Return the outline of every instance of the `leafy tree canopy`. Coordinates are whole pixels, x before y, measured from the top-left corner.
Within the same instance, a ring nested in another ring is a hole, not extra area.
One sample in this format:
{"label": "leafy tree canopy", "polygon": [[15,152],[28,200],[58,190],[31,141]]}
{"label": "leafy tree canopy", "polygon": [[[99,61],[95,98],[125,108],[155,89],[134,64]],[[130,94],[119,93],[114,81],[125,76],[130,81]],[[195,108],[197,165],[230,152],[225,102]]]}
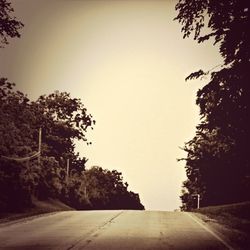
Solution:
{"label": "leafy tree canopy", "polygon": [[112,170],[112,171],[95,166],[85,172],[85,177],[87,181],[86,183],[86,187],[88,191],[88,197],[90,201],[93,205],[94,209],[134,209],[141,210],[145,208],[140,201],[139,195],[135,193],[127,190],[128,184],[123,182],[123,178],[121,173],[116,170]]}
{"label": "leafy tree canopy", "polygon": [[[122,174],[115,170],[110,171],[99,167],[94,167],[88,170],[84,169],[87,161],[85,157],[81,158],[75,151],[74,139],[87,141],[85,135],[89,127],[92,128],[95,123],[92,117],[87,111],[80,99],[71,98],[69,93],[63,92],[55,92],[47,96],[43,95],[37,101],[32,102],[22,93],[14,89],[14,84],[10,83],[4,77],[0,81],[0,135],[2,139],[0,142],[0,188],[2,191],[0,195],[0,211],[13,211],[20,210],[30,205],[33,197],[40,199],[45,199],[49,197],[57,198],[77,209],[145,209],[140,201],[138,194],[127,190],[128,184],[123,182]],[[42,130],[42,153],[39,161],[35,158],[23,161],[10,160],[20,157],[26,157],[34,154],[38,149],[38,131],[41,126]],[[69,161],[69,169],[67,172],[67,158]]]}
{"label": "leafy tree canopy", "polygon": [[[30,199],[32,195],[45,198],[49,196],[60,196],[67,183],[65,182],[66,170],[66,159],[70,159],[71,163],[71,170],[81,173],[85,169],[86,157],[80,158],[78,153],[74,152],[74,139],[80,139],[86,141],[85,135],[87,128],[95,123],[90,114],[88,114],[81,101],[70,97],[69,93],[64,93],[56,92],[48,96],[41,97],[35,102],[30,102],[26,95],[14,89],[14,84],[8,82],[6,78],[0,78],[0,113],[1,117],[0,124],[0,175],[2,178],[0,182],[5,188],[6,192],[2,192],[2,200],[6,201],[5,203],[11,204],[9,200],[16,199],[9,194],[17,189],[21,192],[20,197],[25,196]],[[42,128],[42,148],[40,165],[36,158],[24,161],[16,162],[15,158],[19,159],[26,158],[38,151],[38,134],[39,128]]]}
{"label": "leafy tree canopy", "polygon": [[13,16],[12,15],[14,11],[14,10],[12,7],[10,2],[6,0],[0,0],[0,47],[9,43],[9,37],[13,38],[14,37],[20,37],[20,35],[19,30],[24,26],[22,22],[19,21]]}
{"label": "leafy tree canopy", "polygon": [[[200,43],[212,38],[214,38],[215,43],[220,43],[220,52],[224,59],[226,65],[244,60],[249,60],[249,55],[249,1],[247,0],[223,0],[219,1],[213,0],[180,0],[176,6],[176,9],[179,13],[175,19],[181,23],[182,27],[183,37],[188,37],[192,34],[194,35],[194,39]],[[248,52],[247,55],[243,52]]]}
{"label": "leafy tree canopy", "polygon": [[250,138],[249,127],[250,106],[249,102],[250,94],[250,57],[249,53],[250,49],[249,8],[250,3],[246,0],[231,0],[225,1],[205,0],[180,0],[176,6],[178,14],[175,20],[178,20],[182,26],[183,38],[193,35],[194,39],[199,43],[207,41],[209,39],[213,39],[215,44],[219,44],[219,51],[224,60],[224,64],[207,71],[202,69],[190,74],[186,79],[202,78],[202,76],[210,74],[210,79],[209,83],[197,92],[197,98],[196,102],[200,108],[201,122],[197,127],[197,132],[195,137],[186,145],[184,149],[188,154],[186,161],[186,165],[188,181],[184,183],[184,187],[189,191],[190,197],[186,194],[181,196],[185,200],[184,204],[192,204],[192,202],[187,203],[187,198],[192,200],[192,194],[199,192],[203,193],[203,205],[232,202],[249,199],[249,195],[250,181],[249,182],[250,170],[248,139]]}

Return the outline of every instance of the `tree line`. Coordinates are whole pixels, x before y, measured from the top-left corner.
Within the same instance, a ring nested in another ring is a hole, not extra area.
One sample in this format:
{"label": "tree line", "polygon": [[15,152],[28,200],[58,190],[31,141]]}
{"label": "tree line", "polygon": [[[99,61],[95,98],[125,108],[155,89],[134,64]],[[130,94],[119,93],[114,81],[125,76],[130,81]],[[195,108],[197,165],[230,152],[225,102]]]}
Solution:
{"label": "tree line", "polygon": [[[138,195],[128,190],[128,184],[123,181],[122,174],[116,170],[110,171],[97,166],[87,170],[85,168],[87,160],[85,157],[81,157],[75,151],[75,140],[87,141],[85,135],[88,128],[93,128],[95,122],[82,103],[80,99],[71,98],[69,93],[57,91],[47,96],[41,96],[35,101],[31,101],[22,92],[14,90],[14,84],[8,82],[6,78],[0,78],[0,135],[1,139],[0,144],[0,211],[16,211],[28,206],[32,205],[32,198],[45,199],[50,197],[59,199],[69,205],[77,209],[143,209]],[[40,127],[42,130],[41,156],[32,157],[38,152],[39,131]],[[67,170],[67,160],[69,160],[70,166],[69,172]]]}
{"label": "tree line", "polygon": [[199,70],[190,74],[186,80],[208,77],[209,81],[204,87],[198,90],[196,102],[200,109],[200,122],[197,126],[195,137],[184,145],[184,149],[187,153],[186,166],[187,179],[183,184],[183,191],[181,197],[183,210],[189,210],[196,207],[195,195],[200,194],[202,206],[223,204],[250,200],[250,149],[249,144],[250,132],[250,38],[249,1],[239,0],[216,1],[212,0],[180,0],[175,7],[178,12],[176,19],[182,26],[182,30],[184,38],[192,36],[199,43],[205,42],[210,39],[219,46],[219,51],[223,59],[223,63],[211,70]]}
{"label": "tree line", "polygon": [[[0,212],[20,211],[32,205],[33,198],[39,199],[56,198],[77,209],[144,209],[138,194],[128,190],[128,184],[124,181],[121,173],[115,170],[111,171],[98,166],[85,170],[87,159],[75,151],[75,140],[80,140],[90,144],[86,138],[87,129],[93,129],[95,121],[80,99],[72,98],[69,93],[56,91],[48,95],[42,95],[35,101],[29,101],[27,95],[15,89],[15,84],[9,82],[7,78],[1,77],[0,82],[0,189]],[[1,47],[7,45],[11,37],[20,37],[19,31],[24,25],[13,16],[13,9],[10,2],[6,0],[0,0],[0,27]],[[67,170],[67,160],[70,165],[70,171]],[[43,131],[39,139],[39,130]]]}

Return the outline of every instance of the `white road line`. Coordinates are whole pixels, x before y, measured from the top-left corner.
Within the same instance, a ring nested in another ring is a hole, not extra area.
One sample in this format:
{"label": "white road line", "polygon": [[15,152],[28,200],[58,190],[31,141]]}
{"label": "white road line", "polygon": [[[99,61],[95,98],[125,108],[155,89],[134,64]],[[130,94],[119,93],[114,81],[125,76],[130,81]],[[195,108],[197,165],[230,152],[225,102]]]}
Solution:
{"label": "white road line", "polygon": [[187,215],[204,229],[211,234],[218,240],[222,243],[230,250],[234,250],[235,249],[226,242],[217,234],[211,230],[199,221],[196,217],[189,213],[186,213],[185,211],[186,216]]}

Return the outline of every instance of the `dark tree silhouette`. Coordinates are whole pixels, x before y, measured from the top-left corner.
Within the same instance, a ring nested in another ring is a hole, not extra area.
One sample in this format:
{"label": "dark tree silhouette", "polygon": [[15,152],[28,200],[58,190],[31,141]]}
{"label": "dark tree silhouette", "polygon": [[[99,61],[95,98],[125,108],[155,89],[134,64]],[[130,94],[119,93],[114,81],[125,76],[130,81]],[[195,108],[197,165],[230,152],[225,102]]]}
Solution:
{"label": "dark tree silhouette", "polygon": [[95,209],[130,209],[143,210],[144,208],[140,201],[139,195],[135,193],[127,190],[128,184],[123,182],[123,178],[121,173],[115,170],[110,171],[99,167],[95,166],[85,172],[86,182],[87,195],[92,207]]}
{"label": "dark tree silhouette", "polygon": [[[42,96],[35,102],[30,102],[26,95],[14,89],[14,84],[8,82],[6,78],[0,78],[0,85],[0,176],[0,212],[5,212],[21,210],[26,207],[32,205],[32,196],[41,199],[46,199],[50,197],[59,199],[71,206],[77,209],[145,209],[140,202],[139,195],[127,190],[128,184],[123,182],[122,174],[115,170],[111,171],[96,167],[86,170],[85,166],[87,159],[79,157],[79,153],[75,152],[74,139],[87,141],[85,135],[88,128],[93,126],[95,122],[82,103],[80,99],[73,98],[67,93],[57,91],[47,96]],[[38,131],[41,126],[43,132],[42,141],[42,153],[39,164],[36,158],[28,161],[17,162],[10,159],[15,159],[29,156],[34,154],[38,149]],[[70,168],[68,174],[66,172],[66,160],[70,159]]]}
{"label": "dark tree silhouette", "polygon": [[[93,125],[94,122],[91,115],[88,115],[86,110],[80,100],[71,98],[69,94],[56,92],[48,96],[40,97],[37,102],[30,102],[26,95],[18,91],[14,90],[14,84],[8,82],[6,78],[0,78],[0,134],[1,138],[0,143],[0,187],[2,191],[0,195],[1,209],[11,210],[22,206],[31,202],[31,196],[35,196],[39,198],[56,197],[60,197],[64,189],[65,196],[68,193],[66,179],[66,159],[69,158],[71,163],[71,170],[80,174],[84,170],[87,159],[79,157],[79,154],[74,151],[74,139],[80,139],[86,141],[85,134],[88,127]],[[40,165],[36,158],[32,160],[17,162],[13,159],[20,159],[28,157],[34,154],[38,149],[38,131],[41,126],[42,130],[42,152]],[[20,205],[17,204],[17,195],[20,199]]]}
{"label": "dark tree silhouette", "polygon": [[250,137],[249,130],[250,102],[249,104],[250,94],[250,50],[249,9],[250,5],[249,1],[243,0],[235,0],[221,1],[209,0],[205,1],[201,0],[180,0],[176,7],[178,14],[176,18],[181,24],[183,33],[185,38],[193,34],[198,43],[204,42],[209,39],[213,39],[214,43],[219,45],[219,50],[224,60],[223,64],[211,70],[205,71],[201,69],[189,75],[186,79],[198,78],[205,75],[210,75],[210,82],[204,87],[197,92],[197,98],[196,102],[200,108],[201,122],[197,127],[197,133],[194,139],[187,143],[184,149],[188,152],[186,168],[189,181],[184,183],[187,193],[181,196],[185,207],[190,208],[187,204],[192,204],[192,202],[187,202],[188,199],[192,200],[192,193],[201,192],[203,200],[201,204],[205,205],[235,202],[249,199],[250,187],[250,163],[248,155],[250,154],[248,143]]}
{"label": "dark tree silhouette", "polygon": [[9,43],[9,37],[13,38],[14,37],[20,37],[20,35],[19,30],[24,26],[22,22],[18,21],[17,21],[15,17],[11,15],[14,11],[14,10],[12,7],[10,2],[6,0],[0,0],[0,40],[0,47],[2,47],[7,44]]}
{"label": "dark tree silhouette", "polygon": [[[80,99],[72,98],[69,93],[56,91],[48,96],[44,95],[39,97],[37,101],[31,103],[25,94],[14,89],[15,84],[11,83],[5,78],[0,78],[0,190],[0,212],[20,211],[32,205],[32,198],[35,197],[39,199],[58,198],[69,205],[77,209],[144,209],[137,194],[127,190],[128,184],[123,182],[121,174],[115,170],[111,171],[104,170],[100,167],[95,167],[85,171],[86,157],[80,158],[79,153],[75,152],[74,140],[81,140],[90,144],[85,137],[88,128],[92,128],[95,123],[91,114],[87,114],[87,110]],[[0,47],[9,43],[8,38],[20,37],[19,29],[23,27],[22,23],[11,16],[13,9],[9,1],[5,0],[0,0]],[[28,158],[38,150],[38,129],[42,127],[42,153],[38,162],[36,158]],[[70,159],[70,171],[66,173],[66,159]],[[31,159],[27,161],[15,161],[22,158]]]}

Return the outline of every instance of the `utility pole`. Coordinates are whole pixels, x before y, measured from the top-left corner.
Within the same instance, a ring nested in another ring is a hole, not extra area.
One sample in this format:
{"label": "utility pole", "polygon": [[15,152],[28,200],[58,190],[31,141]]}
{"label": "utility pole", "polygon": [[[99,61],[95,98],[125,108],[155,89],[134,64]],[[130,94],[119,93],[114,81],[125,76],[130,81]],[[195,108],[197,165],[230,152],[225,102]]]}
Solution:
{"label": "utility pole", "polygon": [[88,199],[87,190],[86,184],[85,182],[84,191],[84,195],[86,201]]}
{"label": "utility pole", "polygon": [[39,135],[38,150],[38,154],[39,152],[38,159],[38,163],[40,166],[41,154],[41,150],[42,136],[42,130],[40,126],[39,131]]}
{"label": "utility pole", "polygon": [[200,194],[197,194],[197,209],[201,208],[200,207]]}
{"label": "utility pole", "polygon": [[67,159],[66,172],[66,181],[68,184],[69,174],[69,159]]}
{"label": "utility pole", "polygon": [[191,196],[196,197],[197,197],[197,209],[201,208],[200,207],[200,194],[194,194]]}
{"label": "utility pole", "polygon": [[84,195],[86,202],[88,199],[87,187],[86,183],[87,184],[85,172],[83,176],[84,184]]}

